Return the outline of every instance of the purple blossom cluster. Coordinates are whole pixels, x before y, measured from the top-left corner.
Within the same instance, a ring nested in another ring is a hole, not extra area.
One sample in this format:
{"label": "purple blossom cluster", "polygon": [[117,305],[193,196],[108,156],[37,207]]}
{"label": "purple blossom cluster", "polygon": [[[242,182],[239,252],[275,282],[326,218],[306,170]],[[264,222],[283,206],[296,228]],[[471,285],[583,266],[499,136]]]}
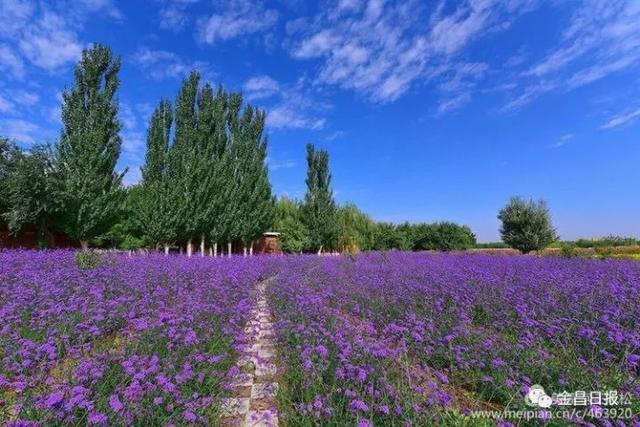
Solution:
{"label": "purple blossom cluster", "polygon": [[[548,393],[615,390],[630,397],[631,413],[640,413],[640,263],[631,261],[497,256],[474,254],[389,253],[368,253],[355,257],[285,257],[279,261],[280,273],[268,291],[284,368],[285,394],[281,399],[291,405],[280,409],[290,425],[310,425],[310,419],[321,425],[475,425],[469,415],[478,409],[499,411],[527,409],[524,396],[532,384],[541,384]],[[639,416],[624,419],[595,419],[576,417],[553,424],[640,426]],[[497,423],[506,426],[519,423],[504,418]]]}
{"label": "purple blossom cluster", "polygon": [[73,252],[0,251],[0,424],[12,426],[45,425],[183,425],[187,423],[213,424],[216,417],[216,399],[224,390],[223,385],[240,348],[244,325],[248,319],[254,285],[265,275],[268,264],[264,258],[221,260],[178,257],[150,256],[129,258],[123,255],[104,255],[101,265],[93,269],[81,269],[75,264]]}

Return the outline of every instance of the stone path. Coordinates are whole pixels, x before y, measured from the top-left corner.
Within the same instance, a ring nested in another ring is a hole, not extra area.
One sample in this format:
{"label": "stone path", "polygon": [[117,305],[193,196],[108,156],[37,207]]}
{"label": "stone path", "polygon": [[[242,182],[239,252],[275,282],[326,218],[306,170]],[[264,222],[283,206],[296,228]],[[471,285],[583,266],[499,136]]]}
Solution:
{"label": "stone path", "polygon": [[245,330],[248,345],[236,364],[242,372],[234,378],[231,387],[233,397],[221,399],[222,425],[227,426],[256,427],[278,427],[276,396],[278,389],[278,384],[275,379],[277,369],[275,364],[274,337],[273,327],[270,314],[265,295],[266,280],[257,285],[257,302],[251,313],[251,318]]}

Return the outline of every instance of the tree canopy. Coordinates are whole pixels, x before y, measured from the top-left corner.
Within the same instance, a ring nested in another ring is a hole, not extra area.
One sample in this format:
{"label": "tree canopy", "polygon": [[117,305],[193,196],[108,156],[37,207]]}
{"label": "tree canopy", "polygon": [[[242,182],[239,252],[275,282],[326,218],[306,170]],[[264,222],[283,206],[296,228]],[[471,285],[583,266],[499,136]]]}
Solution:
{"label": "tree canopy", "polygon": [[498,218],[502,223],[500,231],[503,241],[511,247],[519,250],[524,253],[543,249],[558,238],[555,230],[553,227],[549,210],[545,201],[541,200],[536,201],[532,200],[527,201],[519,197],[512,197],[507,205],[498,213]]}

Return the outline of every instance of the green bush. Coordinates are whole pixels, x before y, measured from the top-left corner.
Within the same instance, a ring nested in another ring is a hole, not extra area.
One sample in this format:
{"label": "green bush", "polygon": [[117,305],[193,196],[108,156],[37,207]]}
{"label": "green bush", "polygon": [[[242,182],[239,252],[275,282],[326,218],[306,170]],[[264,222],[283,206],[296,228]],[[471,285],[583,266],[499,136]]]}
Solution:
{"label": "green bush", "polygon": [[593,249],[599,258],[604,259],[611,257],[613,253],[612,247],[608,246],[598,246]]}
{"label": "green bush", "polygon": [[75,262],[77,266],[81,269],[92,269],[98,267],[102,262],[102,258],[100,254],[94,251],[80,251],[75,254]]}
{"label": "green bush", "polygon": [[572,258],[576,256],[577,256],[577,251],[575,247],[575,246],[568,244],[562,244],[560,247],[560,255],[563,257],[568,258]]}

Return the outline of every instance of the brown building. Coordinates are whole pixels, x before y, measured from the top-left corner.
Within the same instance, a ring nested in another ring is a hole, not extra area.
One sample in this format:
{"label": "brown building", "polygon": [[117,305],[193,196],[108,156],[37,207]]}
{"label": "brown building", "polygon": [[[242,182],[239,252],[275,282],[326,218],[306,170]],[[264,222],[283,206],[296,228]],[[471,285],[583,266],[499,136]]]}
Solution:
{"label": "brown building", "polygon": [[280,245],[279,238],[280,233],[276,232],[265,232],[258,240],[254,245],[254,253],[263,254],[280,254],[282,253]]}
{"label": "brown building", "polygon": [[[0,248],[13,248],[38,249],[38,230],[34,227],[27,227],[15,236],[10,233],[6,223],[0,220]],[[47,232],[47,248],[74,248],[79,246],[76,242],[72,241],[69,237],[62,233],[54,232]]]}

